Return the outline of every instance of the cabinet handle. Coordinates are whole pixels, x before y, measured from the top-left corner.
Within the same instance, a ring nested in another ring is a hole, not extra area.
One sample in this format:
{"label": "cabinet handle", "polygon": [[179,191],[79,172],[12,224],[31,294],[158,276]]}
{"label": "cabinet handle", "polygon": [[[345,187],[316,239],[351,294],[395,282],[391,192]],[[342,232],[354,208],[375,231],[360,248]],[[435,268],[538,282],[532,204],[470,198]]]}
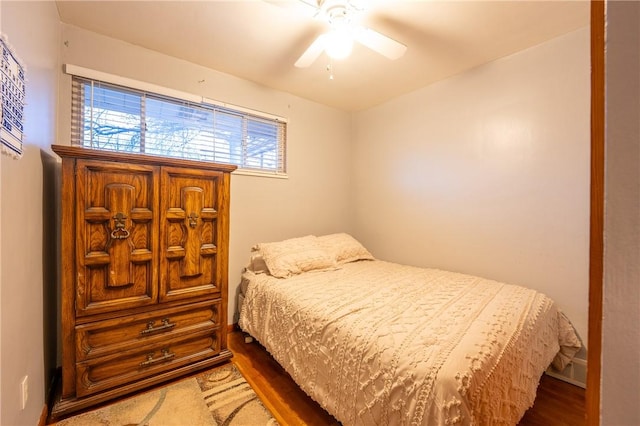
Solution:
{"label": "cabinet handle", "polygon": [[170,360],[175,357],[175,354],[168,351],[168,349],[161,349],[162,356],[154,359],[154,353],[147,354],[147,360],[140,363],[140,367],[147,367],[155,364],[164,362]]}
{"label": "cabinet handle", "polygon": [[190,227],[195,228],[197,225],[197,220],[199,216],[193,212],[189,214],[188,218]]}
{"label": "cabinet handle", "polygon": [[130,236],[130,232],[126,228],[126,224],[125,219],[128,217],[121,212],[119,212],[113,217],[114,221],[114,229],[111,233],[111,239],[125,239]]}
{"label": "cabinet handle", "polygon": [[154,327],[155,321],[151,321],[147,323],[147,328],[140,331],[140,335],[144,335],[156,332],[169,330],[175,327],[177,323],[171,323],[169,318],[164,318],[161,325],[157,327]]}

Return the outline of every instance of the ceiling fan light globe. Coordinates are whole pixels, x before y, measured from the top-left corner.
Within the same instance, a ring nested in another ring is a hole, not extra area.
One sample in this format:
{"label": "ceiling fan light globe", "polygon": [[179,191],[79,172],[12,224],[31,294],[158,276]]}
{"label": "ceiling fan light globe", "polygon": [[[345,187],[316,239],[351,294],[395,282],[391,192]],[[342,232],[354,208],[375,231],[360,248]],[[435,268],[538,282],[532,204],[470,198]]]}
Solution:
{"label": "ceiling fan light globe", "polygon": [[352,35],[347,31],[334,31],[329,34],[326,40],[325,49],[326,53],[333,59],[337,59],[338,60],[343,59],[349,56],[353,48],[353,43],[354,43]]}

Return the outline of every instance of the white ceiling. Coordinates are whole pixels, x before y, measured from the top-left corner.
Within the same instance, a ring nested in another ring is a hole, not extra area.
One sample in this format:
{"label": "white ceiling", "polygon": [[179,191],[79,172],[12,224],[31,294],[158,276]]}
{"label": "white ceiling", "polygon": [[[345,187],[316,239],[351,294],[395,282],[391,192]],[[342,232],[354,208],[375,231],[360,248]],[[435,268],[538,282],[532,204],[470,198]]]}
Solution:
{"label": "white ceiling", "polygon": [[404,57],[392,61],[362,46],[355,46],[351,56],[344,60],[333,62],[334,79],[330,81],[327,66],[330,60],[323,54],[310,68],[297,68],[293,65],[310,43],[326,28],[326,24],[301,13],[299,0],[204,1],[57,1],[60,17],[63,22],[179,58],[330,106],[349,111],[362,110],[421,87],[585,26],[589,25],[589,0],[559,1],[506,1],[366,0],[368,5],[363,24],[408,46]]}

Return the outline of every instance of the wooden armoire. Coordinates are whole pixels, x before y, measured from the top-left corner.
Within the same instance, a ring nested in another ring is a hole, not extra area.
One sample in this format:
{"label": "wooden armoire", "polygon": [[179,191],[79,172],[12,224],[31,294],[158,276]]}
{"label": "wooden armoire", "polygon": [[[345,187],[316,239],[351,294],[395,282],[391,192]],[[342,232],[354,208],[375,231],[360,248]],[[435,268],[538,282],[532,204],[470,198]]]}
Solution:
{"label": "wooden armoire", "polygon": [[57,417],[223,362],[232,356],[226,345],[230,174],[237,166],[135,154],[119,153],[55,145],[51,148],[62,158],[61,251],[61,318],[62,376],[61,391],[53,407],[52,416]]}

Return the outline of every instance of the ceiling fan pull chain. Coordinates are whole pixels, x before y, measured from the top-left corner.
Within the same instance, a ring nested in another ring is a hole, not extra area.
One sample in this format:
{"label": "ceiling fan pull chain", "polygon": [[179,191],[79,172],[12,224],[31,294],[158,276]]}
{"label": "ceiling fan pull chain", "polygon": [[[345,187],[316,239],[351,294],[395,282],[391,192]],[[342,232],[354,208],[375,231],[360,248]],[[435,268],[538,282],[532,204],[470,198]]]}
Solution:
{"label": "ceiling fan pull chain", "polygon": [[332,60],[330,59],[329,63],[328,63],[326,68],[329,74],[329,80],[333,80],[334,78],[333,69]]}

